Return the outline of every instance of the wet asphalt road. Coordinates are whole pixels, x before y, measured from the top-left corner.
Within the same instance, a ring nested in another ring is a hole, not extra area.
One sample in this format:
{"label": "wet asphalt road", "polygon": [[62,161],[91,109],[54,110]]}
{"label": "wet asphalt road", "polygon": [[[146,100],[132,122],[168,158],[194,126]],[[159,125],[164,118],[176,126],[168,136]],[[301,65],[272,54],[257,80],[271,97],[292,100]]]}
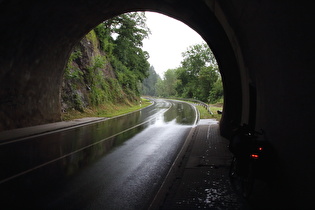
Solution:
{"label": "wet asphalt road", "polygon": [[103,122],[31,139],[26,139],[12,143],[0,145],[1,165],[4,170],[0,173],[1,196],[4,202],[13,209],[17,207],[25,207],[33,209],[146,209],[157,191],[193,125],[195,125],[197,118],[195,108],[185,103],[171,101],[157,100],[153,106],[135,113]]}

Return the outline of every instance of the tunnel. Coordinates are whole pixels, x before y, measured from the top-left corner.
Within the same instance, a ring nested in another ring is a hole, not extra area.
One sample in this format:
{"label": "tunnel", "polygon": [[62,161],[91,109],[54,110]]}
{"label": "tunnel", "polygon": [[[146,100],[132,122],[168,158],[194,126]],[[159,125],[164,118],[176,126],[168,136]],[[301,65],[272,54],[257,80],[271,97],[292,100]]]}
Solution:
{"label": "tunnel", "polygon": [[262,197],[268,197],[268,202],[282,209],[304,209],[313,204],[315,181],[314,136],[311,131],[314,127],[315,101],[313,96],[315,76],[314,69],[314,50],[315,46],[314,31],[315,16],[310,2],[306,1],[237,0],[135,0],[131,1],[123,0],[53,0],[33,0],[29,1],[15,0],[0,0],[0,23],[1,27],[0,40],[0,98],[0,131],[59,121],[61,120],[60,105],[60,91],[64,68],[73,47],[92,29],[103,21],[125,12],[138,11],[152,11],[161,13],[182,21],[201,35],[213,52],[217,60],[222,78],[224,90],[224,110],[220,125],[221,135],[229,139],[235,127],[244,123],[249,124],[256,129],[263,129],[265,137],[273,151],[271,164],[266,168],[269,178],[261,188]]}

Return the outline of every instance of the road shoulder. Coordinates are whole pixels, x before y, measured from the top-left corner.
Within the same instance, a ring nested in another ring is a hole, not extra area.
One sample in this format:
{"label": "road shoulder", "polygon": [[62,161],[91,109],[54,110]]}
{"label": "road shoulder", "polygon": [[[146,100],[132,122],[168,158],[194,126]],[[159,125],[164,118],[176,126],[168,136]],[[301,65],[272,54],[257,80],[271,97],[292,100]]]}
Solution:
{"label": "road shoulder", "polygon": [[14,140],[22,138],[26,138],[31,136],[45,134],[59,130],[72,128],[102,121],[103,121],[109,118],[91,117],[86,117],[88,118],[74,119],[76,120],[58,122],[39,125],[34,126],[8,130],[0,132],[0,143],[5,141]]}

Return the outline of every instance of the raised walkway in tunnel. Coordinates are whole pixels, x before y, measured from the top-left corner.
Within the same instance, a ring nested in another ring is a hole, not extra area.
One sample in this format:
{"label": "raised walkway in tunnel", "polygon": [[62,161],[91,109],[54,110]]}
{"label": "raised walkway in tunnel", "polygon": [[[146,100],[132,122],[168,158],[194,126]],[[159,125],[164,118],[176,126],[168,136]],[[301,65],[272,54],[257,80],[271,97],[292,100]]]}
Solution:
{"label": "raised walkway in tunnel", "polygon": [[72,128],[79,126],[87,125],[91,123],[94,123],[105,120],[107,119],[103,117],[88,117],[86,118],[76,119],[74,120],[57,122],[34,126],[8,130],[0,132],[0,143],[7,141],[10,141],[25,138],[32,136],[39,135],[47,134],[52,132],[59,131]]}
{"label": "raised walkway in tunnel", "polygon": [[245,200],[237,193],[230,181],[229,174],[229,167],[232,159],[232,155],[228,148],[229,141],[219,135],[219,125],[211,120],[200,120],[199,124],[193,130],[187,140],[187,145],[183,154],[175,164],[167,179],[161,189],[151,206],[151,209],[161,209],[165,210],[172,209],[226,209],[224,210],[250,209]]}

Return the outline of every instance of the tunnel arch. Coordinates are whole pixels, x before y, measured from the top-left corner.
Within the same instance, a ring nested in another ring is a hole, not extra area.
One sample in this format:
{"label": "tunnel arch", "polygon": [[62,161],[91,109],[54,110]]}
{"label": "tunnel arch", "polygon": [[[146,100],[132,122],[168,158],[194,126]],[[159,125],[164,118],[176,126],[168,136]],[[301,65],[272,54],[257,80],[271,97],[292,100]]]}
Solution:
{"label": "tunnel arch", "polygon": [[[4,75],[6,84],[2,83],[4,97],[12,99],[1,105],[6,112],[3,117],[7,120],[1,125],[2,129],[8,129],[56,121],[60,120],[60,107],[59,102],[61,81],[64,67],[73,47],[83,36],[100,23],[105,20],[123,13],[134,11],[153,11],[169,16],[183,22],[200,34],[212,50],[218,62],[223,81],[225,99],[224,104],[224,112],[221,122],[221,132],[227,136],[231,134],[231,121],[235,124],[245,121],[247,110],[244,106],[247,102],[246,86],[242,80],[240,63],[242,63],[240,53],[235,36],[226,33],[225,29],[214,13],[219,9],[203,2],[179,1],[140,1],[129,2],[124,0],[114,1],[95,1],[83,3],[72,3],[68,0],[66,4],[60,1],[52,2],[35,2],[16,9],[12,14],[15,18],[13,22],[21,21],[20,18],[25,17],[25,25],[15,35],[7,34],[7,45],[18,47],[6,53],[7,57],[3,61],[6,70]],[[24,30],[24,36],[15,39],[20,32]],[[30,24],[33,28],[27,28]],[[19,111],[13,111],[12,108]],[[239,53],[238,57],[235,52]]]}
{"label": "tunnel arch", "polygon": [[245,0],[241,1],[229,0],[92,0],[83,1],[69,0],[33,0],[29,1],[17,0],[1,0],[0,5],[0,25],[2,30],[0,34],[0,130],[10,129],[51,122],[60,120],[60,86],[64,67],[73,46],[89,31],[102,21],[124,12],[149,10],[162,13],[180,20],[190,26],[204,38],[216,56],[222,75],[225,94],[224,114],[221,123],[221,133],[228,137],[231,133],[231,123],[255,122],[256,127],[265,129],[265,136],[276,151],[277,157],[273,162],[277,167],[268,191],[280,205],[285,204],[288,209],[306,209],[313,204],[315,181],[314,136],[313,132],[315,111],[314,86],[315,75],[313,70],[315,65],[314,54],[315,44],[314,40],[315,34],[313,27],[315,18],[311,1],[302,1]]}

